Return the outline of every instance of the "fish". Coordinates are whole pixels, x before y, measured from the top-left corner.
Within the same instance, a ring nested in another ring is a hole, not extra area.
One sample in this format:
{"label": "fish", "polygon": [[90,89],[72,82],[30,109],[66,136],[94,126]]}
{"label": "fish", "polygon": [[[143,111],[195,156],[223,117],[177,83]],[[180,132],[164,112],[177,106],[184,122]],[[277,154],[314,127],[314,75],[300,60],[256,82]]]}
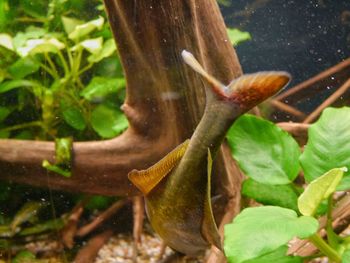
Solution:
{"label": "fish", "polygon": [[214,217],[211,202],[211,184],[212,164],[229,128],[237,118],[271,96],[275,94],[288,84],[291,78],[289,73],[282,71],[266,71],[243,75],[233,80],[227,86],[222,83],[204,69],[190,52],[183,50],[181,54],[185,63],[204,78],[209,83],[206,87],[206,106],[202,117],[192,136],[179,145],[154,165],[144,170],[133,170],[128,174],[128,178],[141,192],[145,198],[147,215],[154,230],[165,242],[172,249],[188,256],[196,256],[204,252],[212,244],[222,251],[222,243]]}

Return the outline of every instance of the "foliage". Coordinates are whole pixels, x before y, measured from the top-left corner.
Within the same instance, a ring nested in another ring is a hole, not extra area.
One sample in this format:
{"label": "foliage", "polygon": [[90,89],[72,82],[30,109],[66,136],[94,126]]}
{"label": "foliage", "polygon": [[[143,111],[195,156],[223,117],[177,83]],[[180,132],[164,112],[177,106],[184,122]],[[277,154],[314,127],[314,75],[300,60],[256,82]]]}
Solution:
{"label": "foliage", "polygon": [[[119,64],[114,41],[105,19],[102,14],[96,18],[87,22],[81,20],[63,11],[60,2],[71,2],[59,0],[38,1],[42,4],[21,4],[19,9],[23,9],[24,15],[32,15],[35,19],[44,18],[42,7],[47,6],[46,13],[60,13],[59,19],[43,19],[41,28],[31,23],[20,32],[0,33],[0,56],[6,58],[2,64],[0,83],[0,132],[3,137],[15,137],[26,132],[27,139],[47,139],[51,140],[57,137],[73,136],[75,140],[82,140],[114,137],[126,128],[127,124],[119,108],[123,98],[123,90],[125,83],[120,67],[115,67],[115,63]],[[113,73],[104,74],[101,68],[106,67],[106,62],[116,69]],[[106,110],[109,118],[114,121],[107,122],[101,127],[100,120],[106,116]]]}
{"label": "foliage", "polygon": [[[318,121],[309,128],[309,137],[304,153],[300,152],[297,144],[291,136],[272,123],[250,115],[245,115],[235,122],[227,136],[233,155],[242,170],[249,178],[243,182],[242,194],[266,206],[245,209],[229,224],[225,228],[225,252],[230,262],[240,262],[249,263],[278,261],[279,262],[303,262],[303,258],[286,255],[286,245],[294,237],[307,238],[326,256],[333,262],[341,262],[341,258],[348,260],[349,238],[341,238],[334,233],[332,226],[333,193],[338,189],[348,189],[348,174],[350,152],[349,141],[349,121],[345,121],[350,117],[349,107],[329,108],[324,111]],[[316,233],[318,228],[317,217],[324,206],[326,206],[328,244]],[[301,189],[295,181],[300,170],[300,163],[308,184],[305,189]]]}
{"label": "foliage", "polygon": [[[124,99],[125,81],[112,34],[106,21],[102,0],[39,0],[35,1],[17,0],[0,0],[0,138],[56,140],[56,162],[52,164],[43,159],[43,166],[50,170],[65,176],[70,176],[71,154],[71,140],[94,140],[114,137],[126,129],[128,122],[119,109]],[[29,236],[34,239],[63,227],[66,221],[66,216],[75,204],[85,197],[57,192],[46,191],[9,183],[1,183],[0,188],[0,248],[10,251],[19,239]],[[87,205],[88,210],[104,209],[115,199],[95,195]],[[14,262],[34,261],[35,257],[25,251],[15,257]],[[108,117],[102,126],[100,121]]]}
{"label": "foliage", "polygon": [[251,40],[251,36],[249,32],[238,30],[240,29],[234,28],[227,28],[227,34],[228,32],[229,39],[232,45],[236,46],[241,43],[246,41]]}

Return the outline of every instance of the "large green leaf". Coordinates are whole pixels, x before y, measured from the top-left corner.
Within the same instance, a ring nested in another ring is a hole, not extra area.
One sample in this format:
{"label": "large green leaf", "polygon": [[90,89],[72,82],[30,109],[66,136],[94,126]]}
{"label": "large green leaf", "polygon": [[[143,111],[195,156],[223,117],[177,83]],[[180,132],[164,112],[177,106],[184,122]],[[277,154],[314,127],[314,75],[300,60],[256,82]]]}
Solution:
{"label": "large green leaf", "polygon": [[8,68],[8,72],[16,79],[21,79],[25,77],[38,71],[40,67],[40,63],[39,63],[34,59],[31,57],[23,57],[25,58],[21,58],[18,60]]}
{"label": "large green leaf", "polygon": [[120,133],[127,128],[128,122],[125,116],[119,111],[114,108],[101,104],[94,109],[91,116],[91,123],[94,130],[103,138],[110,138],[114,137]]}
{"label": "large green leaf", "polygon": [[323,175],[321,177],[317,178],[308,185],[305,190],[300,196],[298,200],[298,206],[300,211],[303,215],[310,216],[314,215],[318,207],[323,200],[328,198],[336,189],[343,176],[343,174],[348,168],[336,168],[329,171]]}
{"label": "large green leaf", "polygon": [[318,121],[310,126],[308,133],[308,141],[304,151],[300,158],[300,162],[303,169],[306,181],[310,182],[332,169],[338,167],[347,167],[348,169],[338,189],[349,189],[350,187],[349,175],[350,163],[350,107],[344,107],[342,108],[328,108],[324,110]]}
{"label": "large green leaf", "polygon": [[71,106],[63,107],[61,105],[63,119],[64,119],[66,123],[75,129],[81,131],[85,129],[86,127],[86,123],[83,115],[80,109],[74,106],[70,105]]}
{"label": "large green leaf", "polygon": [[274,251],[270,253],[264,255],[260,257],[245,261],[243,262],[246,263],[269,263],[273,262],[280,263],[302,263],[303,261],[302,257],[296,256],[287,256],[288,247],[287,245],[283,245]]}
{"label": "large green leaf", "polygon": [[267,205],[273,205],[293,209],[294,211],[298,211],[297,201],[298,195],[294,189],[292,185],[275,185],[263,184],[253,180],[253,179],[249,178],[243,182],[242,190],[242,194],[247,197],[251,198],[262,204]]}
{"label": "large green leaf", "polygon": [[98,76],[93,78],[87,86],[81,91],[80,95],[84,97],[86,99],[90,101],[99,101],[103,100],[104,97],[112,93],[118,92],[121,88],[125,87],[125,79],[121,78],[112,78],[100,77]]}
{"label": "large green leaf", "polygon": [[268,184],[288,184],[294,180],[298,174],[299,168],[298,159],[300,155],[300,150],[298,145],[294,139],[286,132],[281,129],[271,122],[247,114],[239,118],[230,129],[227,135],[227,138],[234,157],[237,160],[240,167],[246,175],[261,183]]}
{"label": "large green leaf", "polygon": [[239,263],[265,255],[274,251],[295,237],[306,238],[316,233],[318,226],[318,222],[315,218],[303,216],[298,217],[295,211],[285,208],[270,206],[263,206],[265,207],[246,208],[236,217],[232,223],[225,226],[225,240],[224,247],[225,253],[230,263]]}

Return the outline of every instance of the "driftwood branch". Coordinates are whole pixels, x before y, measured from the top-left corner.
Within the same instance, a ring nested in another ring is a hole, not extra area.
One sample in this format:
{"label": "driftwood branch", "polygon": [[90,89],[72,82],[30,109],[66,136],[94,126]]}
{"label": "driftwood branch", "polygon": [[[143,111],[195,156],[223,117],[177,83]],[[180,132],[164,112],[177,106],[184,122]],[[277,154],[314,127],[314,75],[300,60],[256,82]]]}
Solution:
{"label": "driftwood branch", "polygon": [[[45,142],[14,140],[0,140],[0,179],[15,182],[61,190],[107,195],[134,195],[139,193],[129,182],[126,175],[131,169],[143,169],[156,162],[179,143],[190,137],[202,114],[205,102],[204,85],[197,75],[183,63],[179,53],[184,49],[189,49],[211,73],[226,83],[242,73],[237,57],[228,40],[224,23],[215,1],[202,0],[194,1],[160,1],[153,5],[150,0],[134,1],[106,0],[105,4],[111,26],[116,39],[127,82],[127,94],[125,103],[122,107],[129,121],[129,128],[124,134],[112,140],[74,143],[73,148],[74,158],[71,178],[66,178],[46,171],[41,165],[43,160],[55,161],[54,143]],[[226,161],[219,156],[218,160],[224,166]],[[235,185],[239,185],[239,179],[233,179],[237,180]]]}
{"label": "driftwood branch", "polygon": [[[303,121],[306,123],[312,122],[321,112],[324,108],[331,105],[340,106],[347,105],[350,101],[349,96],[350,94],[349,89],[350,61],[350,57],[336,65],[295,86],[280,94],[270,101],[270,105],[276,110],[272,113],[277,119],[279,121],[284,121],[288,120],[297,121]],[[316,107],[310,115],[306,114],[298,109],[298,105],[311,105]],[[320,104],[319,97],[328,97],[325,101]]]}

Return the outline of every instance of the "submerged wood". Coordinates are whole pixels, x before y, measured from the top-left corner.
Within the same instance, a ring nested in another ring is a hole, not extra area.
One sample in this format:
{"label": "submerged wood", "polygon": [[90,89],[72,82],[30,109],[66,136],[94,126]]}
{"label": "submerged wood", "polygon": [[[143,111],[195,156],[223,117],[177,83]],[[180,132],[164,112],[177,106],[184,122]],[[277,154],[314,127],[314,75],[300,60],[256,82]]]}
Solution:
{"label": "submerged wood", "polygon": [[[0,140],[0,179],[15,182],[55,189],[106,195],[133,195],[139,192],[127,181],[127,173],[134,168],[141,169],[149,166],[157,161],[175,146],[191,135],[203,112],[205,100],[203,83],[198,76],[185,66],[180,57],[181,50],[186,48],[196,55],[209,72],[226,82],[241,74],[241,69],[235,53],[227,37],[225,27],[216,2],[207,0],[191,1],[152,1],[148,0],[136,1],[106,0],[105,4],[127,80],[127,95],[123,109],[129,120],[130,127],[124,134],[112,140],[74,143],[73,177],[69,178],[46,172],[41,166],[43,159],[54,161],[54,143],[17,140]],[[221,168],[221,176],[228,179],[222,181],[232,180],[233,191],[239,191],[240,179],[232,174],[228,176],[227,168]],[[232,164],[231,157],[220,153],[218,159],[219,167],[226,167],[227,162]]]}

